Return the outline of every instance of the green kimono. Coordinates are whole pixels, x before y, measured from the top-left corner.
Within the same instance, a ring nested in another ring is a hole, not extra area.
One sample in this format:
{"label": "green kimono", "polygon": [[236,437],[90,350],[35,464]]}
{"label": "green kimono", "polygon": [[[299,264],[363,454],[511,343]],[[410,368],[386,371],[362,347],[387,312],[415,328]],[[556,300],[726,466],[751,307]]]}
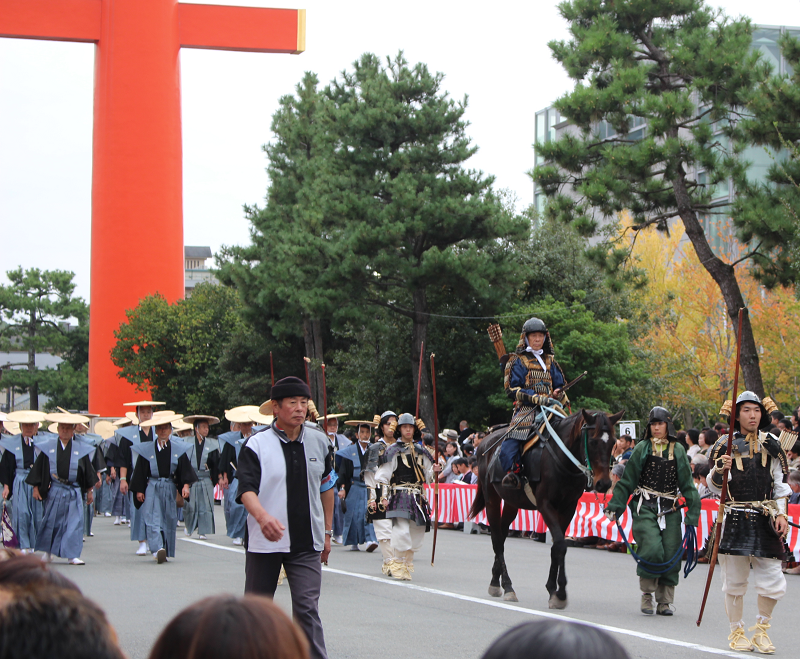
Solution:
{"label": "green kimono", "polygon": [[[623,514],[630,495],[634,494],[630,502],[633,534],[638,547],[637,552],[642,559],[652,563],[666,563],[675,555],[682,542],[680,511],[672,512],[659,518],[658,513],[672,508],[675,499],[654,496],[654,492],[671,495],[676,498],[681,495],[685,498],[688,508],[685,519],[686,525],[697,526],[701,507],[700,498],[694,484],[690,462],[683,446],[670,438],[669,444],[662,444],[660,449],[649,438],[638,443],[625,466],[624,475],[614,488],[613,497],[607,508],[619,517]],[[655,575],[644,570],[641,566],[637,567],[637,573],[641,578],[656,580],[665,587],[678,585],[681,564],[679,560],[667,574]],[[659,459],[670,468],[669,462],[673,460],[676,468],[668,482],[661,480],[662,488],[652,486],[659,479],[657,468],[647,469],[650,456],[655,458],[650,464],[659,465]]]}

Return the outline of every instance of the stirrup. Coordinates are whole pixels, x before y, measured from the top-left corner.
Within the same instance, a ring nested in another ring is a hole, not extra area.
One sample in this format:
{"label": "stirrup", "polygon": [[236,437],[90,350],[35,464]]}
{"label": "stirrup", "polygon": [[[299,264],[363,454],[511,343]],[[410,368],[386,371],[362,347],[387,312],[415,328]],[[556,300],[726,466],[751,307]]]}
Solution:
{"label": "stirrup", "polygon": [[510,489],[517,489],[517,490],[522,488],[522,484],[521,480],[517,474],[513,472],[508,472],[504,477],[501,482],[501,486]]}
{"label": "stirrup", "polygon": [[753,631],[757,630],[755,634],[751,637],[750,642],[757,652],[764,654],[774,654],[776,649],[766,632],[770,627],[770,623],[761,623],[757,622],[755,626],[749,628],[749,631]]}
{"label": "stirrup", "polygon": [[746,635],[742,626],[739,626],[731,632],[728,638],[729,642],[729,646],[732,650],[739,651],[753,651],[754,647],[750,640]]}

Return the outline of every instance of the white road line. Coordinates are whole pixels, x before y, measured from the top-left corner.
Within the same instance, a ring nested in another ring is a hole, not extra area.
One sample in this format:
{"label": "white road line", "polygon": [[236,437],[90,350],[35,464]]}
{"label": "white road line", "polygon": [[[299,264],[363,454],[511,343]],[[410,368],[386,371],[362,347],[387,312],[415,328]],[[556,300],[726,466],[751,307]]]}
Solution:
{"label": "white road line", "polygon": [[[578,623],[601,629],[611,633],[629,636],[663,644],[681,647],[690,650],[741,659],[741,654],[722,649],[654,635],[638,631],[590,622],[551,612],[531,609],[499,601],[494,601],[422,586],[406,582],[392,580],[387,578],[346,571],[328,567],[322,567],[323,571],[345,576],[382,583],[386,585],[399,587],[490,607],[508,610],[533,616],[560,620]],[[244,554],[245,550],[187,538],[179,538],[182,540],[203,546]]]}

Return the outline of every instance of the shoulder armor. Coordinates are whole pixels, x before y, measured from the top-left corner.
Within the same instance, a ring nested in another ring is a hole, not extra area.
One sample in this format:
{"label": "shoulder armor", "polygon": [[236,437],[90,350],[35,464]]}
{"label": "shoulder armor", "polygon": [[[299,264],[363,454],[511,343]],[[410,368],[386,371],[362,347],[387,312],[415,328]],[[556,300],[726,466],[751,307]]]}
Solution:
{"label": "shoulder armor", "polygon": [[716,460],[727,452],[727,445],[728,435],[726,434],[721,436],[720,436],[709,452],[709,462],[715,462]]}
{"label": "shoulder armor", "polygon": [[788,459],[785,452],[782,447],[779,439],[770,433],[762,432],[761,434],[764,448],[771,457],[780,461],[784,475],[788,475],[789,471]]}

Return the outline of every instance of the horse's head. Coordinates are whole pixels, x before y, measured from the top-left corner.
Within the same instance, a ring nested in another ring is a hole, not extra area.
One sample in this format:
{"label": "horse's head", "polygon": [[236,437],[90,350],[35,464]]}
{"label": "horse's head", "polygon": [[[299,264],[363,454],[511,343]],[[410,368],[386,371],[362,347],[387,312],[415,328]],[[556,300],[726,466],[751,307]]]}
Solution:
{"label": "horse's head", "polygon": [[610,464],[611,454],[616,440],[614,428],[616,424],[623,416],[624,410],[610,416],[601,411],[592,414],[582,409],[583,422],[578,439],[582,444],[588,464],[591,466],[595,491],[605,493],[611,487],[610,470]]}

